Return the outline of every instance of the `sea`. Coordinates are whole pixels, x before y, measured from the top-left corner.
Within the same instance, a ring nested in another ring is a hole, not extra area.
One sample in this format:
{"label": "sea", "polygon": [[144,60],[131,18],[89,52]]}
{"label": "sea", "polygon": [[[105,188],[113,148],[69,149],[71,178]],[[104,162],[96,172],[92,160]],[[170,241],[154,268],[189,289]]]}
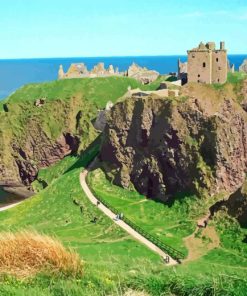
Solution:
{"label": "sea", "polygon": [[[177,72],[177,66],[178,58],[180,58],[183,62],[187,60],[187,56],[172,55],[174,56],[155,56],[123,57],[97,57],[59,58],[20,59],[6,60],[0,60],[0,99],[6,98],[17,89],[22,86],[29,83],[45,82],[55,80],[57,79],[59,66],[63,65],[65,71],[67,71],[71,63],[85,63],[90,71],[96,63],[103,62],[107,68],[111,63],[114,67],[118,67],[120,71],[125,71],[133,62],[143,67],[147,67],[149,69],[155,70],[162,74],[166,74],[170,72]],[[240,65],[247,56],[247,54],[243,55],[228,55],[231,64],[235,64],[235,69],[238,69]]]}

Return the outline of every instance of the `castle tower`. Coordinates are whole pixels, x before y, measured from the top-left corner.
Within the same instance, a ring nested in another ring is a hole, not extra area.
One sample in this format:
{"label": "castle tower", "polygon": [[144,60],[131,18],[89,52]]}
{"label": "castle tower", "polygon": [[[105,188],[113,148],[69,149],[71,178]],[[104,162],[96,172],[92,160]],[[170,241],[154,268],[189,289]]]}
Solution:
{"label": "castle tower", "polygon": [[221,41],[220,44],[220,50],[225,50],[225,42]]}
{"label": "castle tower", "polygon": [[225,48],[225,43],[223,42],[220,43],[220,49],[216,49],[215,42],[209,42],[205,45],[201,42],[198,47],[188,51],[188,82],[208,83],[209,84],[214,83],[218,83],[222,84],[226,82],[227,78],[228,67],[227,56],[227,52]]}
{"label": "castle tower", "polygon": [[60,65],[58,73],[58,78],[59,80],[64,78],[64,72],[63,67],[64,66]]}
{"label": "castle tower", "polygon": [[181,84],[183,85],[187,83],[187,62],[182,63],[179,58],[178,61],[178,76],[177,74],[178,80],[181,80]]}

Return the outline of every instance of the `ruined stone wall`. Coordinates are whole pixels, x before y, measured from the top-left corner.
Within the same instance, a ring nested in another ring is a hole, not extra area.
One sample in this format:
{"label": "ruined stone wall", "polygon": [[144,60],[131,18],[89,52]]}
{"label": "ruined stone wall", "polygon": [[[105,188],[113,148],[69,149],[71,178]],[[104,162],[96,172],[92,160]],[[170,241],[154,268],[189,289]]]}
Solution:
{"label": "ruined stone wall", "polygon": [[221,84],[226,82],[227,78],[228,65],[227,58],[227,52],[224,50],[221,50],[217,51],[213,51],[212,54],[212,83],[221,83]]}
{"label": "ruined stone wall", "polygon": [[212,66],[212,52],[207,50],[203,50],[205,51],[188,51],[188,82],[212,83],[212,70],[211,72]]}

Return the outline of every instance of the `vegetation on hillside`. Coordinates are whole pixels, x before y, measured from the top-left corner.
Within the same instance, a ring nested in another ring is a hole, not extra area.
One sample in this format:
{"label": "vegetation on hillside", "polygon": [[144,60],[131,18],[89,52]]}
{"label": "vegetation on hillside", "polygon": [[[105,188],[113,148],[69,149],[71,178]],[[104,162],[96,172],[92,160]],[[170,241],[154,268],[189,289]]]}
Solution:
{"label": "vegetation on hillside", "polygon": [[[97,112],[97,108],[103,108],[108,100],[115,101],[124,94],[128,86],[133,83],[132,87],[139,87],[135,82],[126,78],[116,79],[108,79],[83,80],[77,79],[60,81],[39,85],[30,85],[22,88],[7,100],[0,104],[0,109],[6,103],[10,112],[2,111],[1,115],[5,123],[13,121],[11,129],[5,124],[6,136],[2,146],[9,147],[10,135],[18,135],[19,124],[22,128],[29,128],[33,123],[41,121],[46,132],[55,137],[66,125],[73,129],[76,122],[72,120],[72,113],[67,113],[69,109],[73,112],[83,109],[86,114],[86,120],[82,122],[85,135],[83,139],[85,145],[81,156],[69,156],[49,168],[39,170],[37,181],[33,184],[38,194],[12,209],[0,213],[0,225],[2,231],[37,231],[43,234],[58,238],[66,248],[72,248],[84,262],[82,275],[72,271],[52,273],[42,270],[31,277],[23,279],[0,272],[0,295],[78,296],[115,295],[127,296],[127,291],[144,291],[144,295],[157,296],[165,295],[188,296],[217,295],[228,296],[244,296],[247,289],[247,246],[244,242],[247,234],[245,229],[241,228],[236,220],[231,218],[224,212],[217,214],[211,222],[208,229],[216,229],[216,234],[221,244],[214,246],[205,232],[201,231],[194,233],[197,219],[204,215],[213,199],[208,201],[184,194],[169,206],[147,199],[134,191],[125,190],[111,184],[99,169],[90,174],[90,185],[106,200],[147,231],[189,255],[190,259],[182,264],[168,269],[158,256],[133,239],[103,214],[90,202],[82,191],[79,181],[79,173],[97,153],[98,147],[93,144],[86,149],[97,136],[94,130],[88,128]],[[35,99],[46,96],[46,104],[41,109],[34,106]],[[65,115],[69,114],[67,123],[61,120],[61,106]],[[200,251],[198,256],[191,257],[191,249]],[[29,234],[22,246],[26,246],[33,236]],[[16,248],[12,255],[17,256],[15,252],[25,250]],[[148,87],[156,88],[155,83]],[[13,130],[16,125],[17,131]]]}
{"label": "vegetation on hillside", "polygon": [[179,199],[171,206],[166,205],[147,198],[136,191],[129,191],[110,183],[106,178],[102,170],[98,169],[89,174],[88,180],[91,188],[93,188],[95,193],[115,208],[121,213],[144,230],[158,238],[163,242],[182,252],[186,255],[187,253],[183,240],[184,237],[188,236],[194,232],[196,227],[196,216],[191,213],[190,210],[196,202],[196,197],[190,196]]}
{"label": "vegetation on hillside", "polygon": [[[139,291],[145,291],[150,295],[158,296],[163,295],[224,295],[245,295],[241,293],[247,289],[246,272],[247,267],[246,246],[238,240],[242,248],[233,249],[237,237],[244,237],[242,230],[232,226],[238,224],[229,224],[223,216],[216,217],[212,224],[217,228],[221,241],[220,248],[210,250],[198,259],[187,262],[172,268],[166,268],[159,257],[131,238],[91,204],[82,191],[79,182],[79,173],[86,164],[85,158],[70,158],[61,162],[64,172],[53,180],[48,178],[50,184],[37,195],[17,207],[0,214],[0,221],[1,229],[7,231],[11,229],[19,230],[28,229],[33,229],[46,234],[58,237],[67,247],[71,247],[80,254],[81,259],[85,261],[83,269],[83,276],[75,277],[71,275],[65,277],[61,274],[51,275],[43,272],[33,277],[21,281],[11,276],[2,276],[0,292],[6,295],[33,295],[37,294],[43,296],[78,295],[125,295],[126,290]],[[164,231],[173,235],[172,242],[176,242],[176,236],[180,237],[183,226],[172,229],[172,223],[184,219],[189,219],[190,215],[186,216],[187,211],[196,212],[195,200],[188,199],[185,203],[181,202],[167,207],[150,200],[147,201],[136,193],[121,189],[112,185],[99,174],[96,180],[100,182],[96,189],[112,202],[116,202],[119,209],[140,221],[140,217],[144,217],[142,225],[146,230],[158,233],[158,221],[164,225]],[[96,224],[91,222],[94,217],[99,218]],[[201,239],[205,241],[207,247],[207,238],[202,235]],[[74,203],[75,199],[82,207],[82,212],[79,206]],[[144,209],[141,204],[145,204]]]}
{"label": "vegetation on hillside", "polygon": [[[159,77],[155,82],[147,86],[143,86],[134,79],[126,77],[109,77],[105,78],[99,78],[71,79],[38,84],[33,84],[25,85],[0,103],[0,157],[1,169],[4,180],[8,179],[20,181],[20,175],[27,176],[26,184],[33,180],[39,168],[49,165],[57,161],[67,155],[69,147],[65,144],[74,144],[71,146],[72,152],[80,152],[85,150],[98,135],[92,124],[100,109],[104,108],[108,101],[115,102],[126,93],[129,87],[133,88],[156,89],[163,78]],[[41,105],[37,105],[40,99],[42,101]],[[18,169],[23,171],[19,172]]]}

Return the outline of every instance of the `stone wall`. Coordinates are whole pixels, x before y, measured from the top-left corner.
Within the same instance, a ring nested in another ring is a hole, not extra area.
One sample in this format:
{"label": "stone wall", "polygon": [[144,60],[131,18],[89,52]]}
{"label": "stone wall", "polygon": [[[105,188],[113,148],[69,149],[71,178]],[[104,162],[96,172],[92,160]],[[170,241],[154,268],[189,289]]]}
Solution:
{"label": "stone wall", "polygon": [[224,43],[221,41],[221,48],[217,50],[215,48],[215,44],[212,42],[210,42],[205,45],[202,42],[198,47],[188,51],[188,82],[209,83],[207,84],[216,83],[220,83],[222,84],[226,82],[227,78],[228,67],[227,52],[224,47]]}
{"label": "stone wall", "polygon": [[188,53],[188,82],[191,82],[212,83],[211,64],[212,56],[210,52],[206,51],[191,51],[189,52]]}
{"label": "stone wall", "polygon": [[227,57],[227,53],[225,50],[222,50],[218,51],[213,51],[212,54],[212,83],[221,83],[221,84],[225,83],[227,79],[228,65]]}

